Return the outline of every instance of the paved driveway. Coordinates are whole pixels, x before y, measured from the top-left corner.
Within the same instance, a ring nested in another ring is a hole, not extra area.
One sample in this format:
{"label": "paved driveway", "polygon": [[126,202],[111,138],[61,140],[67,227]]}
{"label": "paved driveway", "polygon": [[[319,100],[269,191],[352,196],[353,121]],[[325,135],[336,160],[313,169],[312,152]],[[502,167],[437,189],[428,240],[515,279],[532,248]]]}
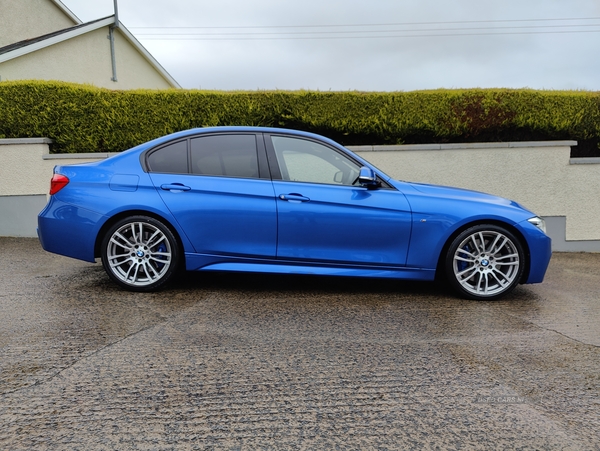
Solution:
{"label": "paved driveway", "polygon": [[109,282],[101,267],[44,253],[36,240],[0,238],[0,449],[72,450],[259,449],[600,449],[600,293],[600,254],[555,254],[544,284],[520,287],[504,301],[486,303],[460,300],[433,284],[303,277],[188,274],[175,286],[158,294],[125,293]]}

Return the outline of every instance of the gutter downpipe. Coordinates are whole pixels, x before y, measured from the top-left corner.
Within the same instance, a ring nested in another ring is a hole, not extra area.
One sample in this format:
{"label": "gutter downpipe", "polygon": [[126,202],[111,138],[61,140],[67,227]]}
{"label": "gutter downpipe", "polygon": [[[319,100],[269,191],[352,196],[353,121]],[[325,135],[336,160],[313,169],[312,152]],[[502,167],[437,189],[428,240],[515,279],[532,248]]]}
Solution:
{"label": "gutter downpipe", "polygon": [[118,81],[117,77],[115,49],[114,32],[115,29],[119,28],[118,7],[118,0],[114,0],[115,21],[113,25],[110,26],[109,31],[109,36],[111,52],[112,72],[112,76],[111,80],[114,82]]}

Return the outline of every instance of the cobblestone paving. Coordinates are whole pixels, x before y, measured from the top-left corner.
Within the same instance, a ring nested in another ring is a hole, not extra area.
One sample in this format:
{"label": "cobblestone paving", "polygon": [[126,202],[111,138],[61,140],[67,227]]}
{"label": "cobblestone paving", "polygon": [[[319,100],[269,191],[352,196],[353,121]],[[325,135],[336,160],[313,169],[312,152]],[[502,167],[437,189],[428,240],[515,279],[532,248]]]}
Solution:
{"label": "cobblestone paving", "polygon": [[502,302],[484,303],[460,300],[434,284],[303,277],[189,274],[171,288],[156,294],[127,293],[112,284],[99,266],[44,253],[36,240],[0,238],[0,450],[114,450],[395,449],[454,450],[473,449],[600,450],[600,329],[600,254],[555,254],[546,280],[542,285],[522,286]]}

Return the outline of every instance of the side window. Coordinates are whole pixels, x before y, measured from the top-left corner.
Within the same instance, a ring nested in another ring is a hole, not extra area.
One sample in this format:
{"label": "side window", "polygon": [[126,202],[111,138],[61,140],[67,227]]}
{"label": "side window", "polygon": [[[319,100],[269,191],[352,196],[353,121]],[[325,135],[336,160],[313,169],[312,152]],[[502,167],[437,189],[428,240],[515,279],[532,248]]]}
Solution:
{"label": "side window", "polygon": [[153,152],[148,156],[147,161],[149,168],[151,172],[166,173],[176,173],[183,174],[188,173],[188,164],[187,141],[180,141],[165,146]]}
{"label": "side window", "polygon": [[259,170],[255,135],[213,135],[192,139],[191,144],[192,174],[234,177],[259,178]]}
{"label": "side window", "polygon": [[356,180],[360,171],[360,166],[342,154],[326,146],[312,141],[296,138],[272,136],[272,140],[283,180],[315,183],[345,185],[352,185]]}

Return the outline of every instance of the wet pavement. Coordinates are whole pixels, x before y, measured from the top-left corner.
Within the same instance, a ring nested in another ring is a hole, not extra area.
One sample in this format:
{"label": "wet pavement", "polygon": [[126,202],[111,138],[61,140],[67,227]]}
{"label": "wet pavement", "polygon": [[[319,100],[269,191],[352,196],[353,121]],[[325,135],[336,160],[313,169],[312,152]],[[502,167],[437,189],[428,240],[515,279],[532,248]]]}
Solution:
{"label": "wet pavement", "polygon": [[555,254],[544,284],[519,287],[501,302],[462,301],[435,284],[354,279],[187,273],[177,284],[158,294],[125,293],[109,281],[101,266],[44,253],[37,240],[0,238],[0,450],[69,450],[304,449],[463,449],[600,450],[600,254]]}

